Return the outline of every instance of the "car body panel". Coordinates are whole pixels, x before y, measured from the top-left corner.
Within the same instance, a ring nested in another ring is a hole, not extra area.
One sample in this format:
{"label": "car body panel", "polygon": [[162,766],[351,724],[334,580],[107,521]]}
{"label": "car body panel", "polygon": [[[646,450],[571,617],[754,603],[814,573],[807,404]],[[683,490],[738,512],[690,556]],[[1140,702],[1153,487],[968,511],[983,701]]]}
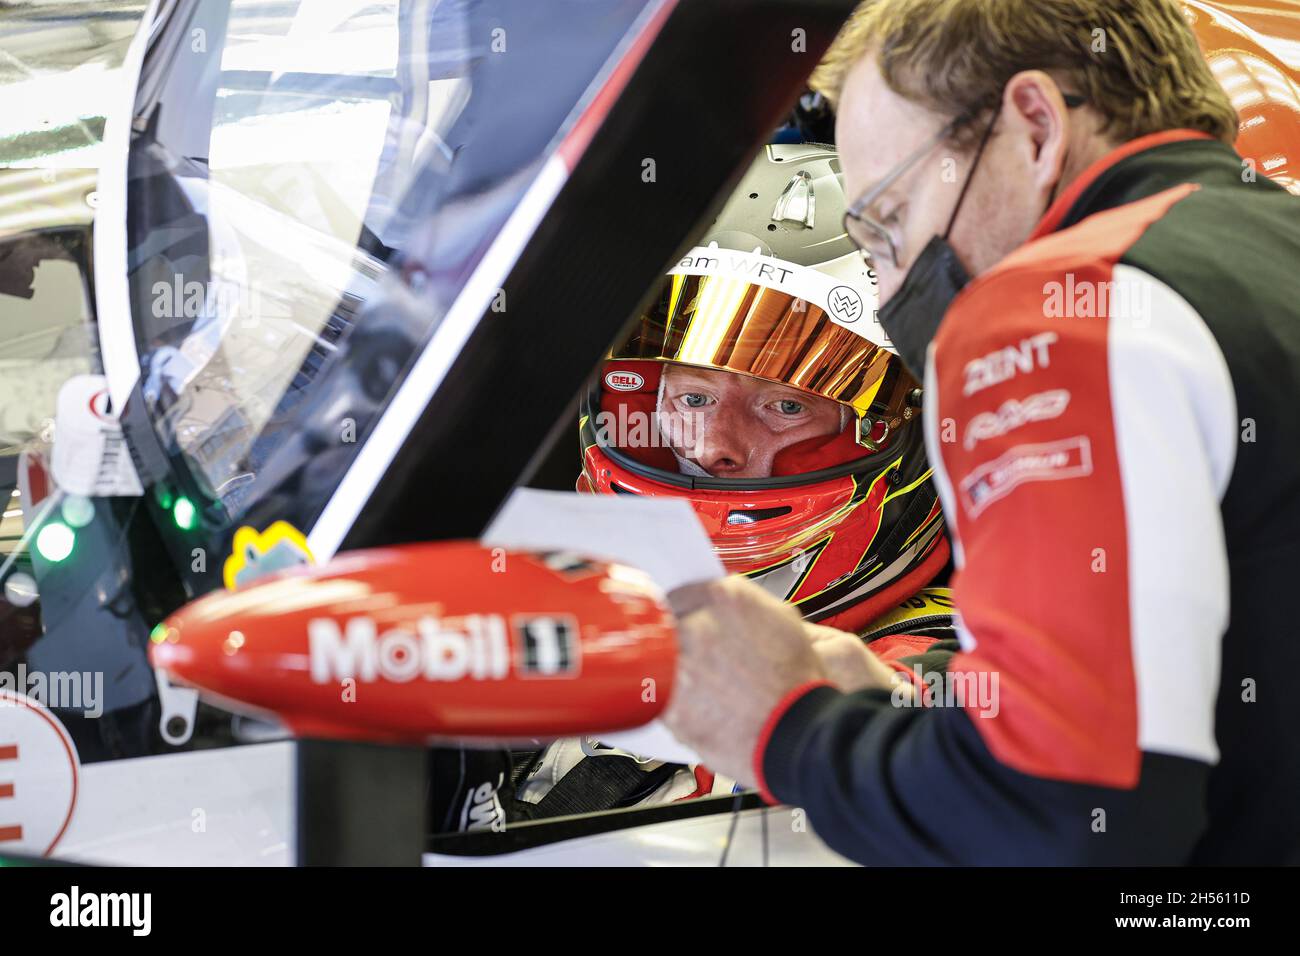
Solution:
{"label": "car body panel", "polygon": [[[292,863],[294,832],[291,803],[286,797],[293,785],[294,743],[283,741],[235,748],[106,762],[83,767],[78,812],[60,844],[56,856],[66,862],[138,866],[280,866]],[[471,856],[425,853],[422,864],[429,867],[498,866],[718,866],[726,850],[726,866],[843,866],[851,863],[828,848],[809,828],[802,812],[785,806],[721,813],[582,836],[511,853]]]}

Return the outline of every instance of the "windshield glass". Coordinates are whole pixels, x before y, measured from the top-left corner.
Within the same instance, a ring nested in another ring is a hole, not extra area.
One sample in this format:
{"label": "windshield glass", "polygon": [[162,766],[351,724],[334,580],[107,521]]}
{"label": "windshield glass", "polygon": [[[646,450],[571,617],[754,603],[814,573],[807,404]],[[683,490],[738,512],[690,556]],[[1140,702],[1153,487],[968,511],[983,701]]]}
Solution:
{"label": "windshield glass", "polygon": [[143,396],[165,449],[180,458],[196,493],[219,514],[239,515],[250,499],[268,488],[255,481],[282,440],[264,433],[272,419],[300,401],[355,322],[357,310],[391,266],[395,206],[410,176],[465,106],[469,91],[466,3],[435,4],[429,49],[411,47],[411,11],[396,3],[271,4],[239,0],[195,9],[182,36],[201,36],[211,54],[194,59],[183,44],[174,52],[155,95],[137,107],[150,118],[149,131],[133,144],[131,197],[146,213],[130,236],[135,256],[132,290],[143,372]]}
{"label": "windshield glass", "polygon": [[[174,545],[174,558],[195,593],[220,585],[219,561],[195,572],[188,556],[195,545],[220,556],[242,523],[260,529],[280,520],[308,535],[412,363],[579,112],[578,106],[648,3],[640,0],[603,4],[578,42],[549,11],[488,0],[292,2],[232,1],[178,7],[147,53],[137,96],[127,195],[130,304],[140,368],[138,396],[149,434],[128,414],[128,439],[152,446],[169,462],[160,501],[193,501],[197,520]],[[511,28],[499,26],[508,5]]]}

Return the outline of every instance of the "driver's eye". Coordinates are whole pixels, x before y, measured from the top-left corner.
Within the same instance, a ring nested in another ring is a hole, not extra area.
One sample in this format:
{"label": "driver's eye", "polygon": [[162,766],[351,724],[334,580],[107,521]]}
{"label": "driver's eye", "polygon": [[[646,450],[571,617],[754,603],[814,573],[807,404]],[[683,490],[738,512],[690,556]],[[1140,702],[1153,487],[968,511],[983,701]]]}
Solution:
{"label": "driver's eye", "polygon": [[692,408],[697,408],[705,406],[708,402],[707,396],[699,393],[686,393],[680,398],[686,405]]}
{"label": "driver's eye", "polygon": [[777,407],[782,414],[789,415],[796,415],[804,411],[804,406],[798,401],[786,399],[788,400],[782,400],[777,403]]}

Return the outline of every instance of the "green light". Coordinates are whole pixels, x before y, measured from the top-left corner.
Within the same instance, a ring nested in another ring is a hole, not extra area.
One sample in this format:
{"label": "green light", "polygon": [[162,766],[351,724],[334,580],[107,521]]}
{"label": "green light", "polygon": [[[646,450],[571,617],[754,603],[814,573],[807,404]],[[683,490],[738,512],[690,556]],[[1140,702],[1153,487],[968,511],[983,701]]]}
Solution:
{"label": "green light", "polygon": [[60,522],[51,522],[43,527],[37,535],[35,544],[38,552],[44,559],[53,563],[61,562],[71,554],[75,543],[75,533],[67,525]]}
{"label": "green light", "polygon": [[193,504],[188,498],[182,496],[177,498],[172,508],[173,519],[178,527],[184,530],[190,530],[195,526],[196,510]]}
{"label": "green light", "polygon": [[65,497],[60,506],[61,517],[72,528],[79,529],[89,525],[94,518],[95,512],[94,504],[89,498],[70,494]]}

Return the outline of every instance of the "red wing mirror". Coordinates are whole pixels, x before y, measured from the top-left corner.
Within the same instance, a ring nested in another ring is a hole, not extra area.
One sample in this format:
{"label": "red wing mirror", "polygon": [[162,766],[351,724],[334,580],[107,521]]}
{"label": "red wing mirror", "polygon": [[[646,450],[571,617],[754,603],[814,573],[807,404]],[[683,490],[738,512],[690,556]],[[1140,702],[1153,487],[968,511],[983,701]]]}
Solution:
{"label": "red wing mirror", "polygon": [[533,738],[616,730],[639,726],[656,717],[671,694],[676,655],[674,623],[660,591],[644,573],[627,567],[563,554],[509,552],[470,542],[450,542],[347,553],[324,565],[287,571],[234,592],[210,594],[183,607],[154,631],[153,665],[238,710],[272,713],[299,735],[400,742],[439,738]]}

